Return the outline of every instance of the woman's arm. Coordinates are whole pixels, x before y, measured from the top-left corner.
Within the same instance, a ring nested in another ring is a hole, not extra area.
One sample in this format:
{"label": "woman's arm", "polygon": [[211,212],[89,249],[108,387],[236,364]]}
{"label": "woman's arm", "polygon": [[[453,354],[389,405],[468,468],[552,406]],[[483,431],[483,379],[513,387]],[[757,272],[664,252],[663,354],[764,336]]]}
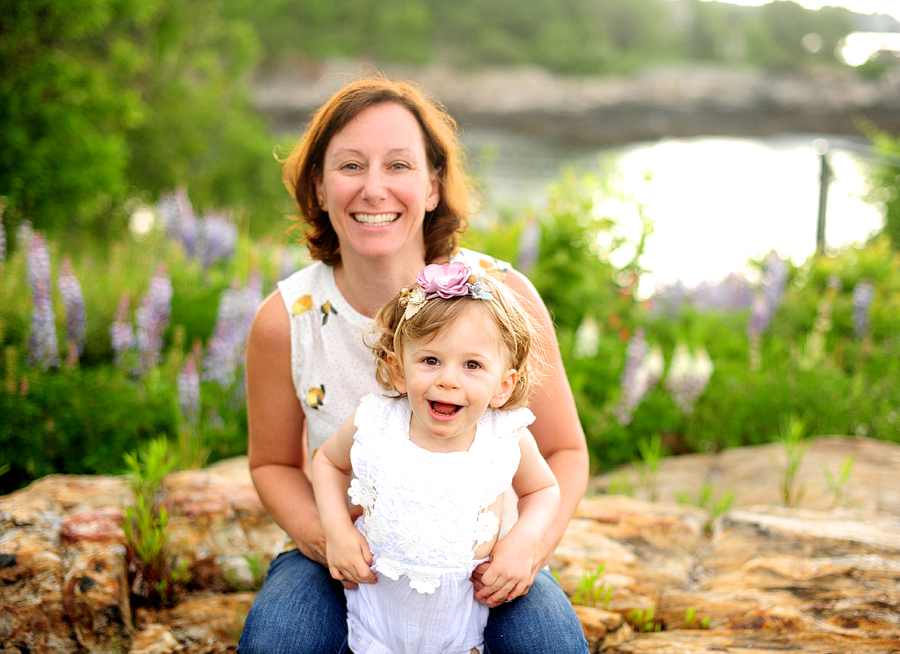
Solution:
{"label": "woman's arm", "polygon": [[253,482],[263,504],[276,523],[284,529],[304,555],[325,565],[326,561],[324,534],[310,481],[304,472],[305,458],[303,445],[305,418],[295,391],[291,372],[290,323],[280,292],[276,291],[263,302],[254,319],[248,339],[246,361],[249,438],[249,465]]}
{"label": "woman's arm", "polygon": [[543,346],[539,350],[543,362],[539,384],[532,395],[530,406],[536,418],[530,429],[541,453],[554,473],[560,489],[560,505],[554,520],[542,539],[539,569],[548,563],[567,526],[586,490],[589,472],[589,459],[585,438],[578,416],[572,392],[566,377],[557,339],[550,315],[536,290],[528,279],[512,270],[507,277],[507,283],[521,298],[538,331]]}

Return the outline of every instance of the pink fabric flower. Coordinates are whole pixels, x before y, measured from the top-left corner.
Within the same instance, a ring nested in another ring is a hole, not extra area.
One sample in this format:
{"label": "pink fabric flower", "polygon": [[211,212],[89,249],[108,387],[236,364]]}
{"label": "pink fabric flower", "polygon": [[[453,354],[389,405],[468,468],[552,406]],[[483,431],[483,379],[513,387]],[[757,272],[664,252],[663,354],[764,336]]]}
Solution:
{"label": "pink fabric flower", "polygon": [[417,282],[426,294],[428,300],[440,297],[445,299],[467,295],[469,290],[467,282],[472,274],[471,268],[462,263],[457,262],[446,264],[429,264],[418,275]]}

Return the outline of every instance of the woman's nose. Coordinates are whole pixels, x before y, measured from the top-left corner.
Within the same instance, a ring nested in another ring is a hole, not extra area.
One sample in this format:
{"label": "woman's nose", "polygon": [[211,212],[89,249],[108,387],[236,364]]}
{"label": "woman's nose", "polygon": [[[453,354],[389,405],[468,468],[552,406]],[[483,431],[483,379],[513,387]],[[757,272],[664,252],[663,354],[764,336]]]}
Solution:
{"label": "woman's nose", "polygon": [[362,194],[363,199],[373,205],[385,197],[385,188],[383,176],[380,170],[371,169],[366,174]]}

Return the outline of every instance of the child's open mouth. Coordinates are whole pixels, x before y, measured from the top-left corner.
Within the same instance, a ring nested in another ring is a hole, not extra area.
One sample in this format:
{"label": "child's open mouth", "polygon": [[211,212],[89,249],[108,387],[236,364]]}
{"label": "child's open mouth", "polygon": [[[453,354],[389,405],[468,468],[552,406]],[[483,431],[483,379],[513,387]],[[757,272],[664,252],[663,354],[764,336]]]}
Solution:
{"label": "child's open mouth", "polygon": [[449,420],[462,408],[458,405],[434,401],[430,401],[429,403],[432,415],[439,420]]}

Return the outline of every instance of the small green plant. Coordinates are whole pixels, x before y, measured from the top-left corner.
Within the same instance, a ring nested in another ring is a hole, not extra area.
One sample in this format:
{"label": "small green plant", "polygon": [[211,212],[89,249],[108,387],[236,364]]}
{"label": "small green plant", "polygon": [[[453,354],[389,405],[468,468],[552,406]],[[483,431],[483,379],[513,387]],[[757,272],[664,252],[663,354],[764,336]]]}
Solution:
{"label": "small green plant", "polygon": [[626,469],[621,469],[611,473],[607,490],[608,494],[629,496],[633,496],[635,489],[630,480],[629,471]]}
{"label": "small green plant", "polygon": [[625,616],[627,621],[638,631],[643,633],[658,632],[662,630],[662,623],[656,619],[655,609],[651,606],[644,610],[635,610],[630,612]]}
{"label": "small green plant", "polygon": [[803,494],[803,487],[797,487],[797,476],[803,460],[811,444],[806,439],[806,425],[802,419],[792,416],[782,431],[779,439],[784,449],[785,461],[781,471],[781,490],[784,506],[793,507],[799,503]]}
{"label": "small green plant", "polygon": [[642,486],[647,494],[650,501],[656,501],[658,498],[658,489],[657,478],[660,464],[664,456],[661,438],[659,434],[654,434],[650,439],[642,438],[637,443],[641,459],[638,470]]}
{"label": "small green plant", "polygon": [[572,598],[572,603],[576,605],[608,608],[611,597],[612,589],[604,584],[597,585],[597,581],[604,571],[606,563],[602,562],[593,572],[584,572],[579,580],[577,589]]}
{"label": "small green plant", "polygon": [[729,509],[733,505],[735,493],[733,489],[728,489],[718,497],[714,497],[713,486],[707,479],[701,486],[700,490],[696,499],[691,498],[687,493],[680,493],[678,499],[679,503],[683,505],[694,505],[710,511],[714,519]]}
{"label": "small green plant", "polygon": [[842,463],[839,475],[835,478],[825,463],[822,463],[822,468],[828,488],[833,492],[832,508],[839,506],[842,502],[844,489],[849,479],[855,460],[854,454],[849,454]]}
{"label": "small green plant", "polygon": [[696,607],[691,607],[686,612],[683,629],[710,629],[711,619],[708,617],[701,618],[698,620],[696,616]]}
{"label": "small green plant", "polygon": [[259,553],[255,553],[251,555],[244,557],[248,562],[254,582],[254,588],[257,589],[261,588],[268,569],[268,561]]}
{"label": "small green plant", "polygon": [[169,549],[168,512],[160,497],[164,477],[172,470],[175,460],[170,454],[168,441],[164,438],[151,439],[137,454],[129,453],[125,457],[135,502],[134,506],[126,508],[124,527],[132,595],[132,605],[171,606],[190,578],[187,561],[175,565]]}

